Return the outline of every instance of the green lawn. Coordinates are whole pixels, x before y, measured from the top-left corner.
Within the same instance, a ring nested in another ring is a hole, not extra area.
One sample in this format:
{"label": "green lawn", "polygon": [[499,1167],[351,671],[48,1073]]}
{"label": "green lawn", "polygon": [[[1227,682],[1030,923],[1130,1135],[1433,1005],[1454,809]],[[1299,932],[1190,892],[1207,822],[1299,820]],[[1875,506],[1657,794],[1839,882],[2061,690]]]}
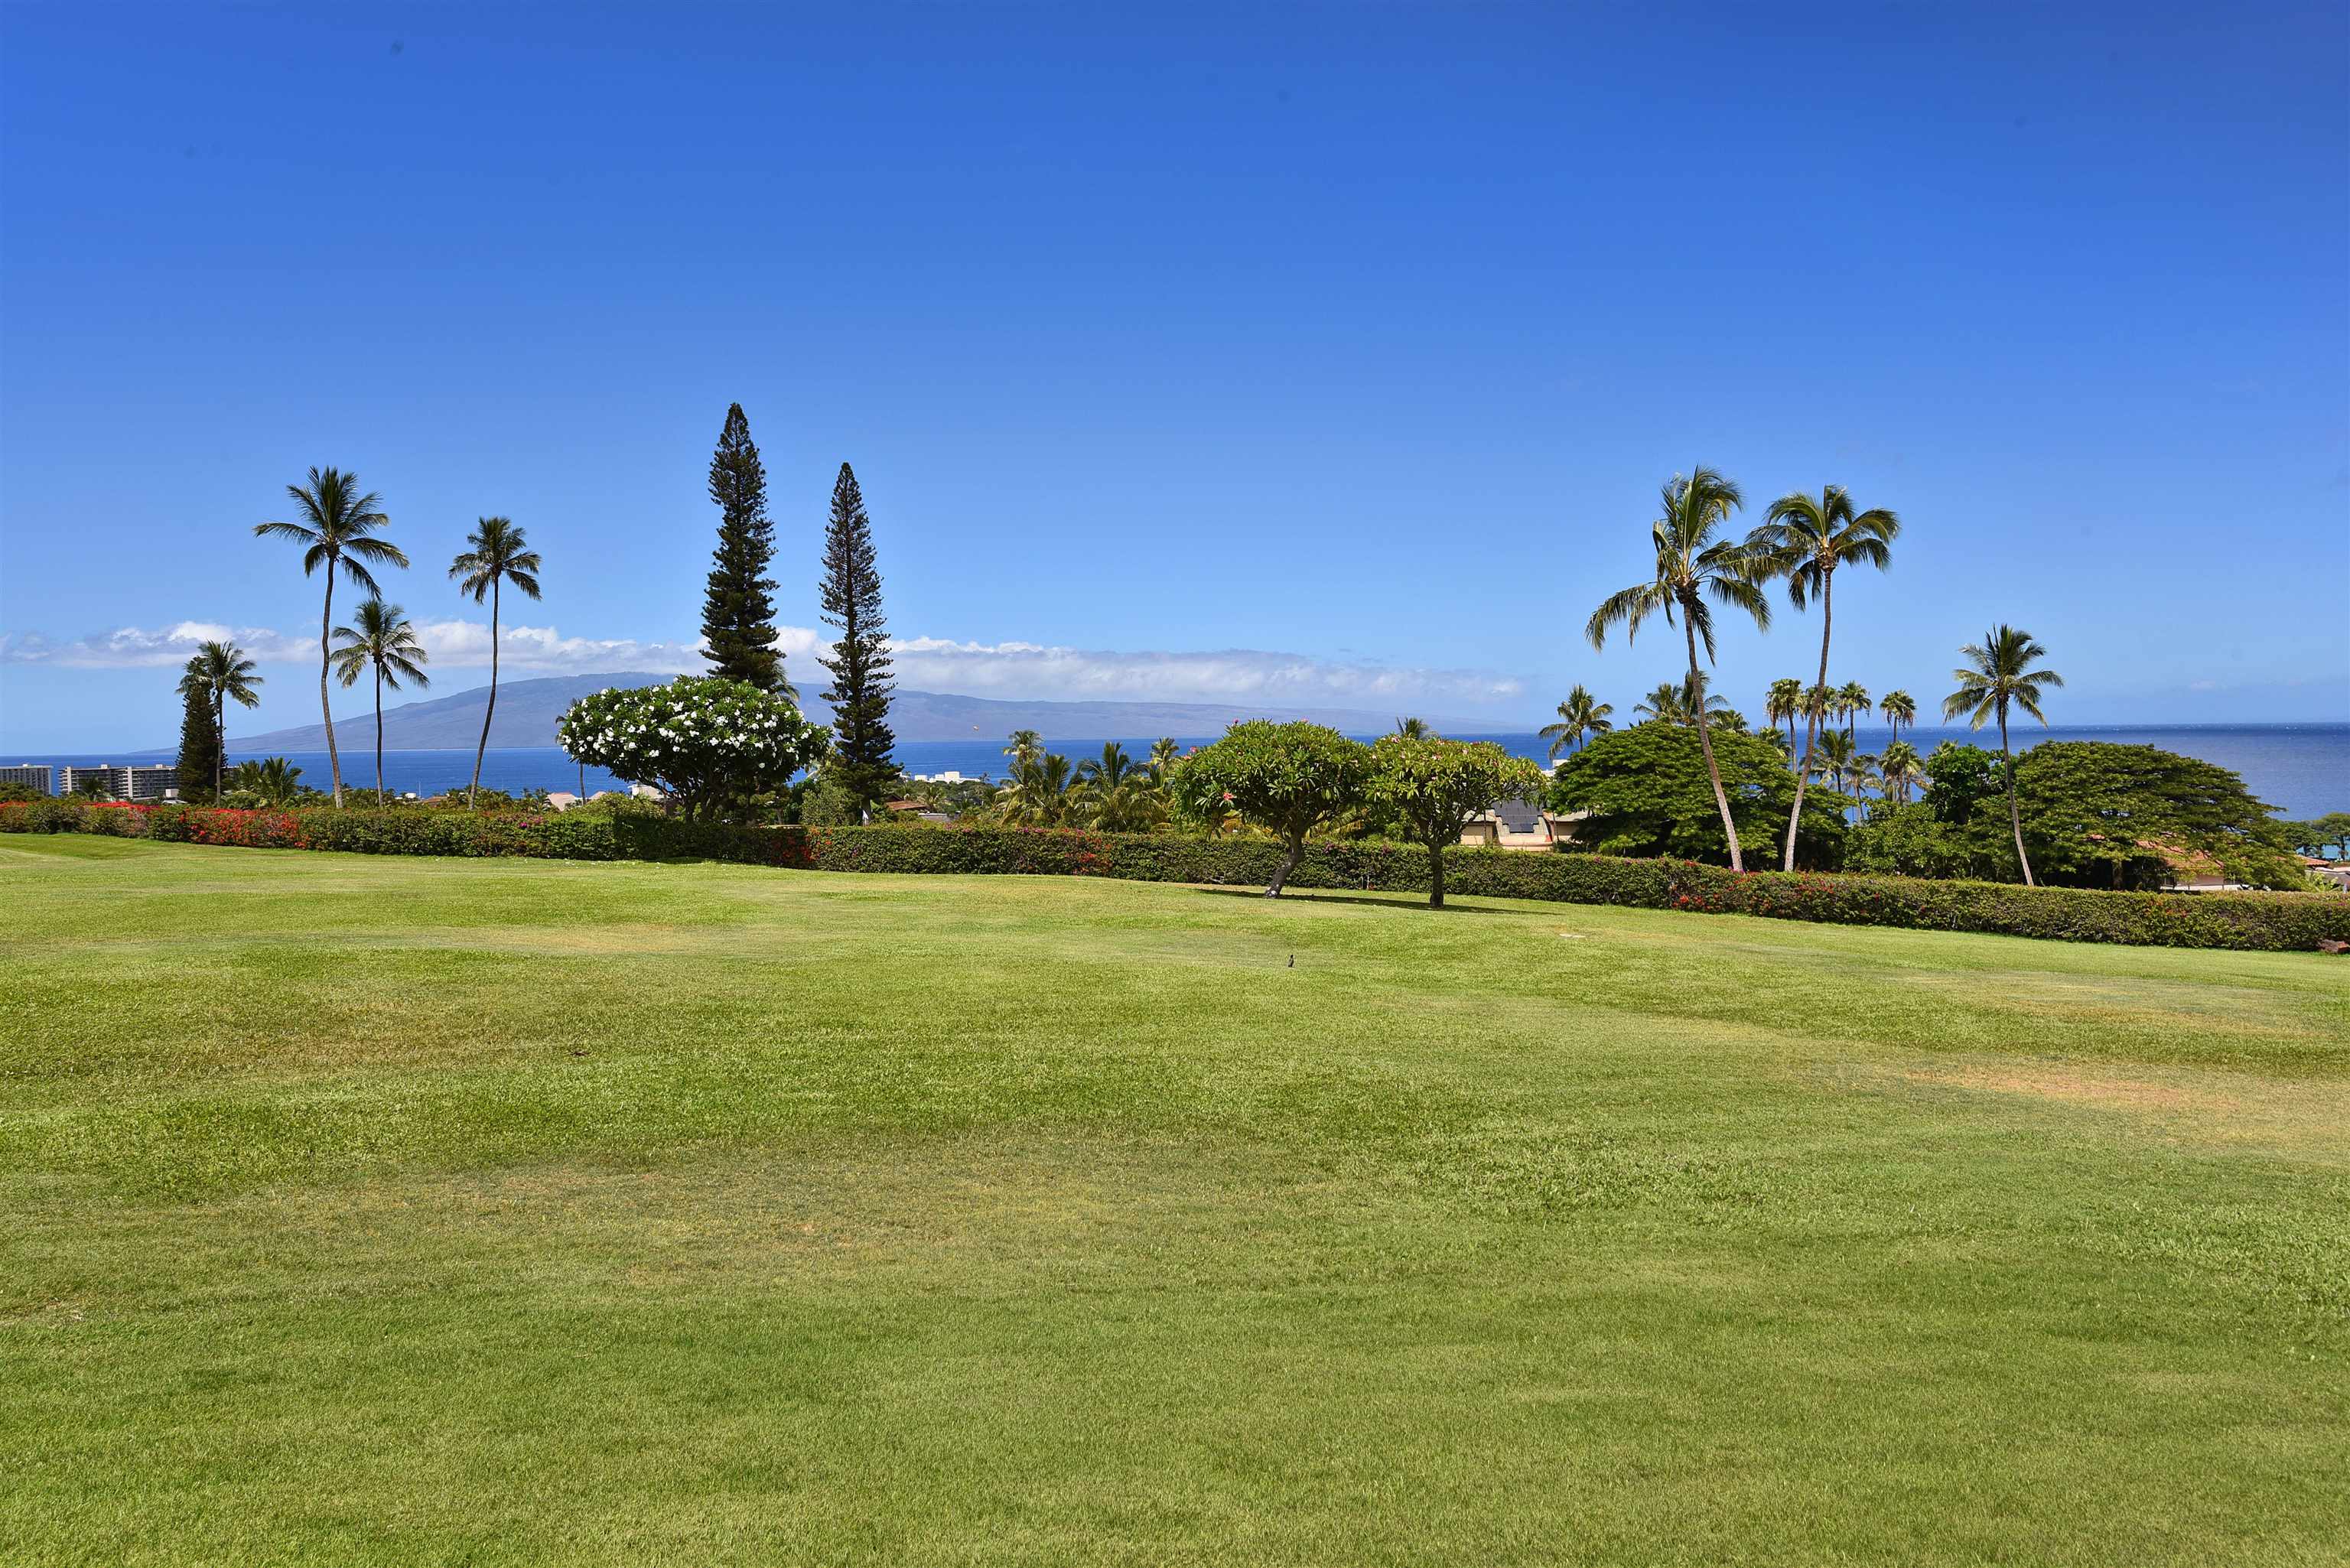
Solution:
{"label": "green lawn", "polygon": [[1472,899],[1433,914],[1406,898],[1307,894],[1274,904],[1224,891],[1109,881],[835,876],[707,866],[399,860],[11,836],[0,862],[0,1559],[14,1563],[2342,1563],[2350,1545],[2350,962],[2321,957],[2116,949]]}

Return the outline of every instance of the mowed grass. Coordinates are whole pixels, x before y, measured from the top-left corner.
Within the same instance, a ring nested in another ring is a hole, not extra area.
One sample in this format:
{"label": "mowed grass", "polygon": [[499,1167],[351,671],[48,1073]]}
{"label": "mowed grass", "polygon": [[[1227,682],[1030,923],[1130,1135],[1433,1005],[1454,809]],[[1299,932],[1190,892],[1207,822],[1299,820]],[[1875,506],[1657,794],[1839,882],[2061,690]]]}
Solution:
{"label": "mowed grass", "polygon": [[459,862],[220,850],[69,837],[0,840],[0,1558],[23,1563],[2341,1563],[2350,1544],[2350,963],[2321,957],[2127,950],[1472,899],[1434,914],[1400,897],[1310,895],[1272,903],[1221,890],[1071,879],[865,877],[701,866]]}

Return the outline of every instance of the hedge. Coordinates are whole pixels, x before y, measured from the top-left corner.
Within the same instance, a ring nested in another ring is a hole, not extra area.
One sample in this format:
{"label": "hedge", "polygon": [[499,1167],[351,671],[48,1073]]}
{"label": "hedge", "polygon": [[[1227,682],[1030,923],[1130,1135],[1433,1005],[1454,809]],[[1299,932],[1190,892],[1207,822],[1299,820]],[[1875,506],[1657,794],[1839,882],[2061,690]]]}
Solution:
{"label": "hedge", "polygon": [[[690,858],[853,872],[1095,876],[1136,880],[1262,887],[1281,857],[1276,842],[1011,827],[750,827],[688,823],[648,812],[484,813],[392,808],[255,810],[85,804],[58,800],[0,805],[0,832],[82,832],[213,845],[412,855],[534,857],[587,860]],[[2313,950],[2322,939],[2350,941],[2350,895],[2280,893],[2147,894],[1866,875],[1743,873],[1692,862],[1461,847],[1447,850],[1447,890],[1464,894],[2121,944],[2275,950]],[[1424,892],[1428,867],[1424,850],[1386,842],[1312,842],[1289,880],[1292,887]]]}

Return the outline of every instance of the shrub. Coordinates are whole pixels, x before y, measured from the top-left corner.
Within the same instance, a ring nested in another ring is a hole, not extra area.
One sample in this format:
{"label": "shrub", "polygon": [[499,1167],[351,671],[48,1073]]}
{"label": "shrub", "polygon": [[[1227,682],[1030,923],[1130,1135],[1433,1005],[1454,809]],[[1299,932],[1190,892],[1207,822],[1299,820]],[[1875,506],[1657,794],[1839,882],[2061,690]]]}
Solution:
{"label": "shrub", "polygon": [[[90,832],[181,842],[371,853],[540,857],[593,860],[692,858],[847,872],[1080,876],[1233,886],[1263,886],[1289,852],[1282,842],[983,826],[911,832],[891,827],[752,827],[686,821],[633,803],[602,803],[565,814],[229,809],[50,802],[0,805],[0,832]],[[2122,944],[2306,951],[2323,939],[2350,941],[2350,895],[2300,893],[2155,894],[1821,873],[1736,873],[1695,862],[1452,846],[1442,855],[1448,889],[1471,895]],[[1306,843],[1288,878],[1290,887],[1425,892],[1431,887],[1426,850],[1386,840],[1318,841]]]}

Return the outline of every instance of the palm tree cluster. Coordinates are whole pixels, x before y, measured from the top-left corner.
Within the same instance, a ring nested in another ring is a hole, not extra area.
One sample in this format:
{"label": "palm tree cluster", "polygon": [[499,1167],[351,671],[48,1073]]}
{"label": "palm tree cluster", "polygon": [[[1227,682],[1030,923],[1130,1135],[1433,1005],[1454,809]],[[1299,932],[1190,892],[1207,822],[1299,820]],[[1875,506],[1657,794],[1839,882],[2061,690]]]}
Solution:
{"label": "palm tree cluster", "polygon": [[[382,692],[400,690],[402,680],[426,687],[428,654],[401,607],[386,602],[375,571],[411,565],[406,553],[382,535],[390,521],[379,493],[362,490],[355,473],[330,466],[310,468],[307,483],[287,485],[295,518],[255,524],[255,535],[283,539],[301,546],[304,575],[323,576],[319,689],[335,805],[344,805],[344,788],[330,701],[330,676],[348,688],[371,674],[375,699],[377,798],[383,798]],[[524,530],[504,516],[482,516],[447,571],[463,595],[491,607],[491,683],[467,800],[475,804],[498,686],[503,587],[510,586],[532,599],[539,598],[540,556],[528,546]],[[338,574],[368,595],[348,626],[334,625],[334,596]],[[188,680],[199,680],[198,667],[253,666],[234,646],[208,645],[191,664]],[[219,697],[254,705],[250,686],[260,679],[251,676],[243,689],[225,682],[206,687]]]}
{"label": "palm tree cluster", "polygon": [[[1796,788],[1783,849],[1783,868],[1792,871],[1808,784],[1816,777],[1842,794],[1876,784],[1887,798],[1907,804],[1923,774],[1922,760],[1900,732],[1917,722],[1917,701],[1901,690],[1877,699],[1860,682],[1828,683],[1836,573],[1850,564],[1887,570],[1901,523],[1889,508],[1860,509],[1842,485],[1790,493],[1772,504],[1762,523],[1739,540],[1725,532],[1744,497],[1736,483],[1701,465],[1666,483],[1649,535],[1653,561],[1649,576],[1607,597],[1591,614],[1585,631],[1596,649],[1619,624],[1628,643],[1650,615],[1681,629],[1689,665],[1684,680],[1656,687],[1633,711],[1652,720],[1696,728],[1734,869],[1743,870],[1743,852],[1711,740],[1714,725],[1744,722],[1710,691],[1706,666],[1715,661],[1714,611],[1721,607],[1742,613],[1766,632],[1771,621],[1766,586],[1783,580],[1789,603],[1800,612],[1816,601],[1821,612],[1820,655],[1814,680],[1779,679],[1766,691],[1763,711],[1774,741],[1782,724]],[[2012,824],[2026,884],[2032,881],[2016,806],[2007,719],[2012,705],[2043,721],[2039,697],[2062,678],[2035,667],[2046,651],[2027,634],[2003,625],[1963,650],[1969,665],[1954,672],[1960,687],[1942,705],[1945,718],[1967,714],[1975,729],[1995,717],[2000,725]],[[1558,709],[1560,722],[1544,729],[1553,757],[1607,728],[1607,708],[1578,684]],[[1857,750],[1856,720],[1875,710],[1895,736],[1880,757]]]}
{"label": "palm tree cluster", "polygon": [[1072,766],[1069,757],[1045,751],[1035,730],[1014,731],[1004,752],[1010,764],[1006,782],[997,793],[990,815],[1008,825],[1084,828],[1112,832],[1149,832],[1166,823],[1172,806],[1167,784],[1180,754],[1175,740],[1162,736],[1139,762],[1118,742],[1106,742],[1098,758],[1087,758]]}

